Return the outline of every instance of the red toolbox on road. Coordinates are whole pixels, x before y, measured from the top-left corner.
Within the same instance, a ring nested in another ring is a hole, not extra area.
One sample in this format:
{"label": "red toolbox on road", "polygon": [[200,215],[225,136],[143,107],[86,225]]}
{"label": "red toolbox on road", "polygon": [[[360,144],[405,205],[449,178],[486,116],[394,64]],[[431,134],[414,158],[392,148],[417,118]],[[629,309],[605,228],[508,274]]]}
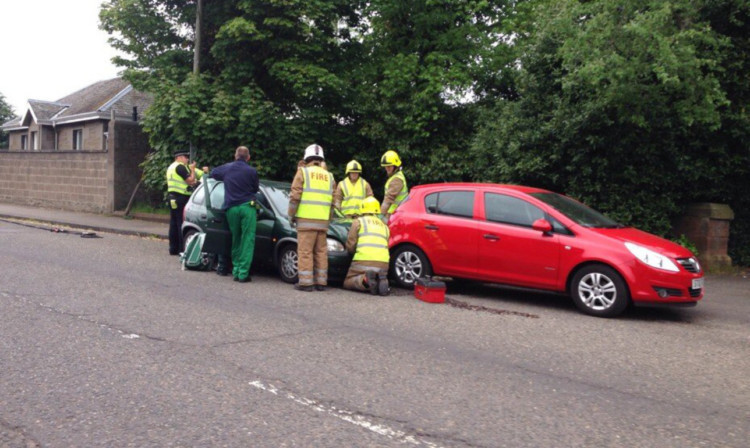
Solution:
{"label": "red toolbox on road", "polygon": [[418,278],[415,282],[414,294],[416,298],[429,303],[443,303],[445,300],[445,293],[446,287],[445,283],[441,281],[437,281],[427,278]]}

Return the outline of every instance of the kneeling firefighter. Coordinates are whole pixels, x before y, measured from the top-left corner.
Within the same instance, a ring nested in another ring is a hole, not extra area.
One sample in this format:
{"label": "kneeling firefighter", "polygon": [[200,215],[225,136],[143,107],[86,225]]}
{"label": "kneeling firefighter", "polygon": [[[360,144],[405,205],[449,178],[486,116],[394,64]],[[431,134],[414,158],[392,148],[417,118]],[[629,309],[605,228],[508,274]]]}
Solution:
{"label": "kneeling firefighter", "polygon": [[389,294],[389,288],[387,276],[390,256],[388,246],[389,228],[377,215],[380,211],[380,203],[373,197],[366,197],[360,205],[360,212],[361,216],[353,220],[346,242],[346,249],[354,256],[343,285],[344,288],[360,291],[368,291],[372,294],[385,296]]}

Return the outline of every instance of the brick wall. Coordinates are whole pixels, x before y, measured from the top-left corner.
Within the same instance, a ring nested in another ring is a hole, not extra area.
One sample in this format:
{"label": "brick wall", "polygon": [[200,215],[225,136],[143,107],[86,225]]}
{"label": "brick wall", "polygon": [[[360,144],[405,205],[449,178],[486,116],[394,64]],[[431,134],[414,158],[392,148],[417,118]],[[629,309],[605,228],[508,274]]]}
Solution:
{"label": "brick wall", "polygon": [[0,152],[0,201],[4,202],[80,211],[87,211],[100,213],[110,211],[107,202],[107,152],[55,152],[41,151],[13,152]]}
{"label": "brick wall", "polygon": [[[108,121],[107,126],[109,134],[108,149],[104,151],[102,132],[106,122],[99,122],[87,128],[91,130],[88,139],[84,130],[84,148],[91,147],[95,141],[100,142],[95,150],[74,151],[62,149],[58,150],[45,149],[38,151],[0,151],[0,202],[12,203],[87,212],[106,213],[125,208],[136,185],[143,173],[139,166],[150,149],[146,137],[136,123],[126,120]],[[72,126],[70,139],[72,145]]]}

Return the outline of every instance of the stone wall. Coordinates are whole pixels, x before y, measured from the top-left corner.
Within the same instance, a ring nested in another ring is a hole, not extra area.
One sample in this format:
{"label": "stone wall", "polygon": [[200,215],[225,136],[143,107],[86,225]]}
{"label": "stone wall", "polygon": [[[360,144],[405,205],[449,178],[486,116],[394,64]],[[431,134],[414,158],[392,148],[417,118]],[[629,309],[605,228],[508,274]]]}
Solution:
{"label": "stone wall", "polygon": [[728,205],[712,203],[697,203],[690,205],[674,227],[674,233],[678,235],[683,234],[697,247],[699,259],[706,269],[713,270],[719,270],[732,266],[732,261],[728,254],[728,245],[731,222],[734,218],[734,213]]}
{"label": "stone wall", "polygon": [[[89,139],[100,141],[98,149],[80,151],[44,149],[37,151],[0,151],[0,202],[19,204],[97,213],[109,213],[126,207],[135,186],[143,173],[139,166],[150,149],[146,137],[137,123],[125,120],[114,120],[107,123],[108,134],[107,149],[103,149],[103,124],[92,126],[88,129],[98,129],[99,133],[93,132]],[[84,132],[84,144],[86,148],[86,134]]]}
{"label": "stone wall", "polygon": [[94,152],[82,151],[60,152],[40,150],[42,151],[8,152],[0,153],[0,201],[4,202],[80,211],[86,211],[102,213],[110,211],[107,202],[107,153],[102,151]]}

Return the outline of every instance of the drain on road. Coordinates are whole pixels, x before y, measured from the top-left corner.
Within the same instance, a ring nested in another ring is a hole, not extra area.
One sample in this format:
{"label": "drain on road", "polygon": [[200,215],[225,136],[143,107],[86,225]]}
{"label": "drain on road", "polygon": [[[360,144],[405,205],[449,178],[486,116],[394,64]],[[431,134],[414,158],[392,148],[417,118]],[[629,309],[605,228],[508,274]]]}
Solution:
{"label": "drain on road", "polygon": [[501,315],[512,315],[530,318],[539,318],[538,315],[522,312],[499,309],[492,308],[476,305],[472,305],[468,303],[446,297],[445,299],[445,303],[453,307],[475,311],[481,311]]}

